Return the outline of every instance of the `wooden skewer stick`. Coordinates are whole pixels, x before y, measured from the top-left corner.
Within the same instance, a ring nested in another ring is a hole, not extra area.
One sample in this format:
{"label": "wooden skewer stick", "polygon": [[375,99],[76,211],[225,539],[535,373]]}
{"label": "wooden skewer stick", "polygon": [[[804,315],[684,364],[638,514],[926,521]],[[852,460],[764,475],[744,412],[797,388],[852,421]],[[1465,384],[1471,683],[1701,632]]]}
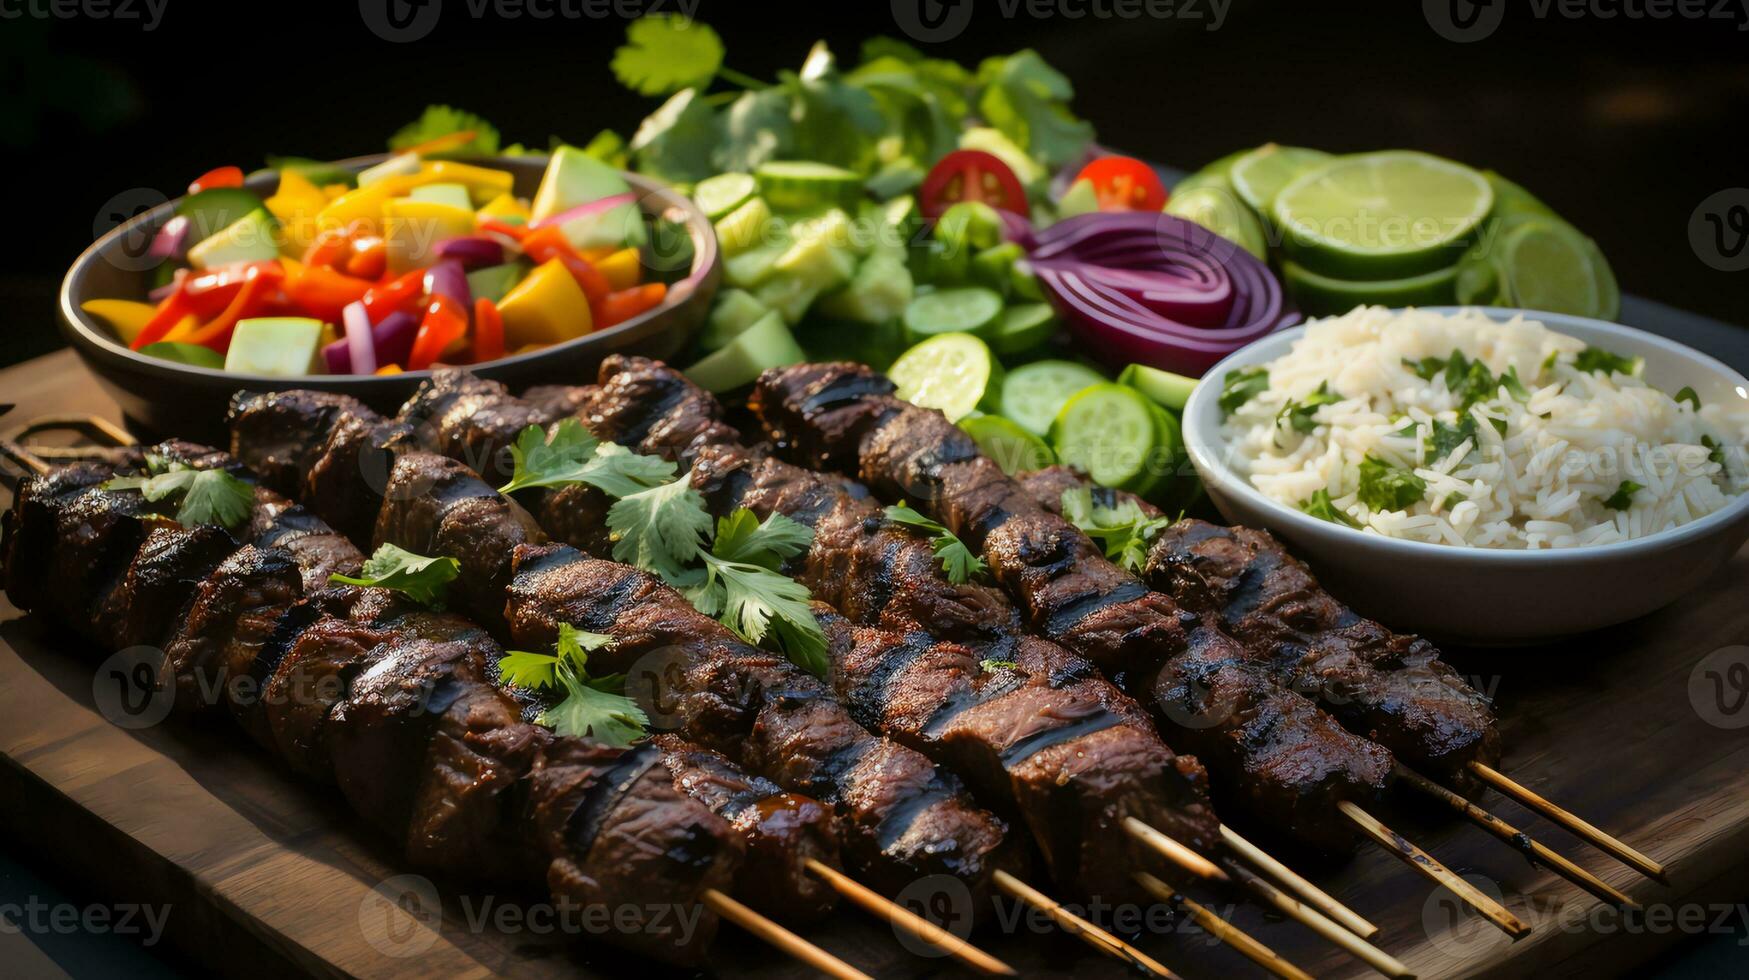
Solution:
{"label": "wooden skewer stick", "polygon": [[1168,968],[1132,945],[1064,908],[1058,903],[1005,871],[997,870],[992,877],[996,885],[1010,895],[1045,912],[1066,932],[1080,938],[1089,945],[1107,955],[1120,960],[1164,980],[1173,980],[1178,976]]}
{"label": "wooden skewer stick", "polygon": [[703,903],[723,918],[735,923],[786,954],[811,967],[839,980],[874,980],[870,976],[857,970],[836,957],[716,889],[707,889],[703,895]]}
{"label": "wooden skewer stick", "polygon": [[1405,964],[1317,911],[1294,898],[1237,863],[1229,863],[1227,867],[1234,877],[1262,899],[1286,916],[1297,921],[1327,941],[1349,953],[1381,973],[1397,980],[1414,980],[1415,976]]}
{"label": "wooden skewer stick", "polygon": [[1187,912],[1196,923],[1216,938],[1276,976],[1288,980],[1311,980],[1310,975],[1204,906],[1177,892],[1158,878],[1145,872],[1137,872],[1132,876],[1148,892],[1164,903]]}
{"label": "wooden skewer stick", "polygon": [[1496,790],[1528,807],[1645,875],[1664,884],[1668,884],[1663,866],[1621,841],[1487,765],[1473,761],[1469,763],[1470,770]]}
{"label": "wooden skewer stick", "polygon": [[1349,801],[1340,801],[1338,807],[1365,832],[1411,867],[1431,880],[1447,888],[1513,938],[1518,938],[1529,932],[1529,926],[1415,844],[1393,831],[1366,811]]}
{"label": "wooden skewer stick", "polygon": [[1525,849],[1531,857],[1605,902],[1636,909],[1641,906],[1634,899],[1480,807],[1453,791],[1419,774],[1399,766],[1397,776],[1416,789],[1443,802],[1491,834],[1511,845]]}
{"label": "wooden skewer stick", "polygon": [[1225,881],[1228,877],[1218,866],[1185,845],[1135,817],[1125,817],[1124,828],[1133,836],[1147,844],[1172,863],[1201,879],[1213,881]]}
{"label": "wooden skewer stick", "polygon": [[808,870],[824,880],[839,894],[870,913],[888,920],[894,927],[902,930],[924,943],[938,948],[986,974],[1000,976],[1015,976],[1016,970],[943,928],[856,881],[838,870],[810,857],[805,865]]}
{"label": "wooden skewer stick", "polygon": [[1224,842],[1237,854],[1258,868],[1300,899],[1316,908],[1327,916],[1363,939],[1369,939],[1378,933],[1379,928],[1267,853],[1241,836],[1225,824],[1220,827]]}

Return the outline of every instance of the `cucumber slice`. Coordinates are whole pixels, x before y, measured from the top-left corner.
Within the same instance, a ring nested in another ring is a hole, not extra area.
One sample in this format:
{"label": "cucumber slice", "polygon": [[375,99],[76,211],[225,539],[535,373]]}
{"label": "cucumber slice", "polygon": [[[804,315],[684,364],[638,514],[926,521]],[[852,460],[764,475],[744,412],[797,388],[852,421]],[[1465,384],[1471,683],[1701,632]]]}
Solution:
{"label": "cucumber slice", "polygon": [[1154,441],[1148,452],[1143,472],[1120,488],[1150,500],[1157,499],[1164,495],[1173,484],[1179,473],[1179,468],[1185,461],[1182,445],[1181,429],[1176,417],[1157,403],[1149,401],[1149,409],[1154,421]]}
{"label": "cucumber slice", "polygon": [[931,336],[950,333],[968,333],[980,335],[994,327],[1003,310],[1002,298],[992,290],[976,287],[962,287],[936,290],[914,298],[904,311],[903,320],[907,335],[914,343]]}
{"label": "cucumber slice", "polygon": [[757,190],[757,183],[751,175],[737,172],[730,172],[711,177],[699,182],[692,192],[693,200],[713,221],[729,213],[754,196]]}
{"label": "cucumber slice", "polygon": [[802,161],[773,161],[757,167],[755,175],[760,192],[773,207],[779,210],[805,211],[833,205],[853,206],[862,195],[863,179],[858,173],[822,163]]}
{"label": "cucumber slice", "polygon": [[1152,403],[1133,388],[1104,381],[1080,391],[1068,400],[1051,425],[1050,439],[1060,461],[1085,471],[1097,484],[1114,487],[1145,485],[1149,477],[1149,461],[1157,440],[1157,424]]}
{"label": "cucumber slice", "polygon": [[719,293],[709,315],[700,339],[700,345],[709,351],[721,348],[746,329],[771,312],[769,307],[744,290],[731,288]]}
{"label": "cucumber slice", "polygon": [[778,230],[769,228],[772,218],[771,209],[762,198],[753,197],[715,221],[714,228],[724,256],[731,256],[763,246],[776,236]]}
{"label": "cucumber slice", "polygon": [[931,237],[916,244],[908,253],[908,260],[915,282],[935,286],[954,286],[964,283],[968,278],[970,266],[970,254],[967,250],[953,248]]}
{"label": "cucumber slice", "polygon": [[1182,410],[1200,379],[1186,377],[1141,364],[1131,364],[1118,376],[1117,381],[1135,388],[1160,405],[1177,410]]}
{"label": "cucumber slice", "polygon": [[766,369],[800,363],[807,357],[779,315],[774,312],[766,315],[737,335],[725,346],[693,364],[683,373],[695,383],[713,393],[730,391],[751,383]]}
{"label": "cucumber slice", "polygon": [[1044,303],[1026,303],[1007,306],[987,341],[999,355],[1010,356],[1022,354],[1048,341],[1058,330],[1060,323],[1051,307]]}
{"label": "cucumber slice", "polygon": [[1042,439],[1008,419],[998,415],[977,415],[959,421],[960,428],[973,438],[982,452],[994,460],[1009,475],[1045,468],[1055,462],[1055,455],[1048,444]]}
{"label": "cucumber slice", "polygon": [[1104,382],[1106,378],[1095,370],[1079,363],[1060,360],[1041,360],[1018,367],[1008,374],[1000,395],[1000,413],[1036,435],[1047,435],[1056,416],[1072,395],[1087,387]]}
{"label": "cucumber slice", "polygon": [[975,252],[1001,244],[1004,226],[1001,218],[992,206],[979,201],[962,201],[950,206],[937,221],[933,233],[935,238],[950,248]]}
{"label": "cucumber slice", "polygon": [[990,401],[990,393],[1001,389],[1001,369],[989,347],[976,336],[966,333],[944,333],[930,338],[910,348],[893,363],[887,374],[897,386],[897,396],[914,404],[940,410],[952,421],[958,421]]}

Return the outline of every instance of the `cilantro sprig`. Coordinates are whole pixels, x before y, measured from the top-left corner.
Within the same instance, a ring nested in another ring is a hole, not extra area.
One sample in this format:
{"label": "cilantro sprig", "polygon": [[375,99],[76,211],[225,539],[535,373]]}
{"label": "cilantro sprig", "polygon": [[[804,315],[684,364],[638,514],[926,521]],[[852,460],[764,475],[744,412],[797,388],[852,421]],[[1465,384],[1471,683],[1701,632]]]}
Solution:
{"label": "cilantro sprig", "polygon": [[358,577],[335,574],[330,575],[330,582],[388,589],[402,592],[420,604],[436,608],[441,607],[449,585],[460,574],[460,563],[455,558],[443,556],[430,557],[417,554],[392,544],[385,543],[379,546],[365,562]]}
{"label": "cilantro sprig", "polygon": [[1301,511],[1316,518],[1358,529],[1362,526],[1340,508],[1335,505],[1327,489],[1320,489],[1299,505]]}
{"label": "cilantro sprig", "polygon": [[247,520],[253,508],[254,487],[224,469],[198,470],[181,461],[170,461],[156,454],[146,456],[147,475],[112,478],[103,484],[103,489],[115,491],[138,490],[147,501],[154,503],[172,501],[176,503],[175,520],[184,525],[213,524],[234,529]]}
{"label": "cilantro sprig", "polygon": [[1588,346],[1576,356],[1574,367],[1581,372],[1601,373],[1607,375],[1618,373],[1629,376],[1637,376],[1643,368],[1642,358],[1621,355],[1599,347]]}
{"label": "cilantro sprig", "polygon": [[522,430],[510,448],[514,464],[512,479],[498,490],[506,495],[525,488],[588,484],[616,497],[622,497],[672,481],[676,469],[674,464],[659,457],[637,454],[615,443],[598,441],[575,417],[559,421],[550,434],[533,424]]}
{"label": "cilantro sprig", "polygon": [[1618,486],[1615,492],[1603,501],[1603,505],[1608,508],[1619,511],[1631,508],[1634,494],[1646,488],[1642,485],[1625,479]]}
{"label": "cilantro sprig", "polygon": [[1089,487],[1066,489],[1061,498],[1062,516],[1104,547],[1107,558],[1116,562],[1131,572],[1138,574],[1144,570],[1149,545],[1159,531],[1174,522],[1166,516],[1149,517],[1134,499],[1123,498],[1114,506],[1105,506],[1096,502]]}
{"label": "cilantro sprig", "polygon": [[986,565],[955,535],[944,526],[912,508],[902,500],[899,504],[886,507],[884,512],[887,520],[927,532],[933,537],[932,545],[934,552],[950,582],[961,585],[986,572]]}
{"label": "cilantro sprig", "polygon": [[585,631],[567,623],[561,623],[552,653],[509,651],[497,662],[505,682],[532,689],[555,688],[564,691],[564,699],[544,711],[536,721],[562,735],[591,737],[610,746],[623,747],[646,736],[650,720],[637,703],[624,695],[624,674],[591,677],[588,670],[588,653],[610,647],[614,641],[611,636]]}
{"label": "cilantro sprig", "polygon": [[1232,370],[1226,373],[1218,403],[1223,415],[1229,415],[1250,400],[1268,389],[1270,381],[1267,369],[1259,366]]}
{"label": "cilantro sprig", "polygon": [[1322,382],[1314,392],[1299,400],[1289,400],[1278,413],[1277,424],[1286,426],[1301,434],[1311,433],[1316,427],[1315,414],[1318,408],[1342,401],[1342,396],[1330,391],[1327,382]]}
{"label": "cilantro sprig", "polygon": [[1373,511],[1401,511],[1424,499],[1427,491],[1426,481],[1412,472],[1392,465],[1369,454],[1359,464],[1359,485],[1356,497]]}

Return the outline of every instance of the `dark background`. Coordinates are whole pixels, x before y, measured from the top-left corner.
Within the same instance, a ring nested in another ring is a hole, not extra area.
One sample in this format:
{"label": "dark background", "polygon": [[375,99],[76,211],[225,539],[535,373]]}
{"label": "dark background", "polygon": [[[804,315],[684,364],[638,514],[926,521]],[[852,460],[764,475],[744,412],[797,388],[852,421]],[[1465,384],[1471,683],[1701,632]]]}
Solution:
{"label": "dark background", "polygon": [[[1345,151],[1411,146],[1497,170],[1524,184],[1601,243],[1625,290],[1739,324],[1749,324],[1749,273],[1717,272],[1697,258],[1687,239],[1689,217],[1709,194],[1749,183],[1742,154],[1749,104],[1749,13],[1734,20],[1535,16],[1530,3],[1511,2],[1494,34],[1475,43],[1457,44],[1435,32],[1419,0],[1340,2],[1234,0],[1219,29],[1211,31],[1207,0],[1191,3],[1177,19],[1033,18],[1022,4],[1006,17],[1001,0],[960,0],[975,5],[964,33],[928,51],[968,62],[1031,45],[1075,82],[1077,112],[1094,123],[1104,143],[1184,169],[1268,140]],[[138,20],[12,16],[0,20],[0,147],[5,156],[7,233],[0,236],[0,365],[59,347],[52,297],[66,266],[109,220],[111,198],[145,187],[173,196],[195,175],[222,163],[256,167],[269,152],[331,158],[381,150],[387,135],[433,101],[465,107],[496,123],[507,140],[543,146],[551,135],[581,142],[606,125],[628,135],[655,103],[619,88],[606,64],[625,27],[621,19],[473,18],[466,4],[451,0],[431,35],[415,43],[391,44],[368,30],[357,3],[198,4],[168,0],[162,22],[148,33]],[[761,78],[798,65],[812,40],[823,37],[847,60],[871,33],[900,34],[889,3],[735,3],[701,0],[695,11],[724,37],[730,66]],[[1659,965],[1661,972],[1712,976],[1744,970],[1744,952],[1729,936],[1697,944]],[[54,890],[53,870],[12,842],[0,867],[0,893]],[[146,969],[90,944],[52,954],[62,969],[82,977]]]}

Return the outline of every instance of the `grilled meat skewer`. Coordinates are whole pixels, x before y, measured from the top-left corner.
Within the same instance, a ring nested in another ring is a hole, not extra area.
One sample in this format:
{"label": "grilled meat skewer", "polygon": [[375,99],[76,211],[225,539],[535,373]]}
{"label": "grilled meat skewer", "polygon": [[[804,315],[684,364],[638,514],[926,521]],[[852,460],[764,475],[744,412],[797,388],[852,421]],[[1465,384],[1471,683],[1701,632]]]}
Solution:
{"label": "grilled meat skewer", "polygon": [[[1240,527],[1225,528],[1194,519],[1179,521],[1160,531],[1150,550],[1144,576],[1148,583],[1197,613],[1219,616],[1226,633],[1255,648],[1273,650],[1281,671],[1297,689],[1313,695],[1351,730],[1390,747],[1396,756],[1418,771],[1434,774],[1466,790],[1476,788],[1468,762],[1497,760],[1500,748],[1491,705],[1440,658],[1438,648],[1420,637],[1401,635],[1359,615],[1323,590],[1309,569],[1266,531]],[[1020,482],[1041,507],[1059,513],[1064,492],[1092,483],[1066,467],[1054,467],[1024,476]],[[1161,512],[1133,495],[1101,488],[1104,504],[1132,501],[1152,518]]]}

